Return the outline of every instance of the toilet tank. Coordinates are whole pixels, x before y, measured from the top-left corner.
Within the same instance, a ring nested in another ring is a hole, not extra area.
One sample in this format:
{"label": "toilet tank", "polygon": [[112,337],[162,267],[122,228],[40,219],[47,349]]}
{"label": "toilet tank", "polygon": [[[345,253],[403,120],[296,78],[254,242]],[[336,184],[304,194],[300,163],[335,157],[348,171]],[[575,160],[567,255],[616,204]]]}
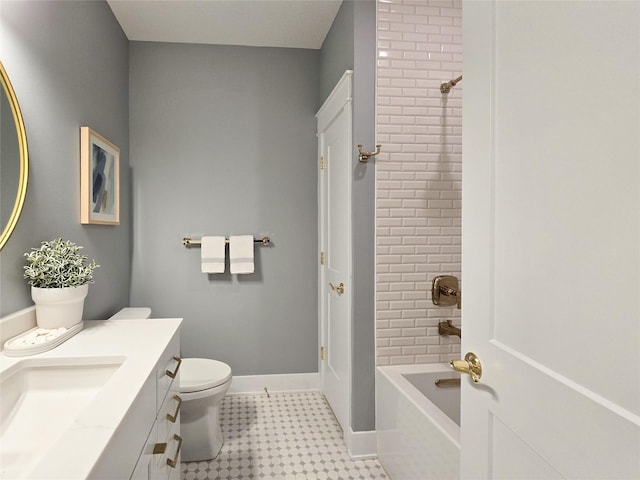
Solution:
{"label": "toilet tank", "polygon": [[127,307],[122,309],[108,319],[120,320],[123,319],[142,319],[149,318],[151,314],[151,309],[147,307]]}

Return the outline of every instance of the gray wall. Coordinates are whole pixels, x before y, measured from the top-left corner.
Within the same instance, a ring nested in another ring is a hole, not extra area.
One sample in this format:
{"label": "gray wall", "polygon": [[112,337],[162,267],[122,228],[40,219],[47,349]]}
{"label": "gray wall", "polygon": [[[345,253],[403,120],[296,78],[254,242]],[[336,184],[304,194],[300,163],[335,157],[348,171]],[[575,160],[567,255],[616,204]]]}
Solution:
{"label": "gray wall", "polygon": [[[354,66],[354,10],[355,6],[353,1],[344,0],[324,41],[320,53],[320,101],[319,108],[332,91],[346,70],[353,70]],[[375,7],[375,0],[372,2]]]}
{"label": "gray wall", "polygon": [[[182,354],[212,358],[228,362],[236,375],[317,372],[317,151],[315,115],[318,95],[318,51],[311,50],[132,42],[130,48],[130,83],[131,159],[134,189],[134,254],[131,298],[134,305],[151,307],[157,316],[183,316]],[[256,274],[231,276],[227,263],[226,273],[207,275],[200,272],[200,249],[182,247],[182,236],[253,234],[265,233],[273,239],[271,247],[256,247]]]}
{"label": "gray wall", "polygon": [[[367,431],[375,429],[375,212],[375,157],[366,164],[354,161],[353,207],[354,275],[354,300],[353,345],[352,427],[354,431]],[[368,150],[374,150],[375,140],[376,16],[375,1],[359,1],[355,3],[354,24],[354,123],[353,127],[354,145],[353,159],[357,159],[356,145],[361,144]]]}
{"label": "gray wall", "polygon": [[[128,160],[129,140],[128,107],[128,43],[106,2],[34,2],[1,0],[0,7],[2,61],[10,77],[24,116],[30,154],[30,179],[24,211],[16,230],[0,254],[0,314],[6,314],[31,305],[29,289],[22,277],[23,253],[45,241],[61,236],[84,246],[85,252],[103,266],[95,272],[95,284],[91,286],[85,306],[85,319],[104,318],[116,309],[128,303],[131,253],[131,225]],[[84,226],[79,224],[79,132],[82,125],[89,125],[121,148],[121,226]]]}
{"label": "gray wall", "polygon": [[353,183],[352,187],[353,223],[353,279],[354,283],[352,339],[352,389],[351,426],[354,431],[369,431],[375,429],[375,390],[374,386],[375,372],[375,159],[366,164],[358,162],[357,144],[362,144],[367,150],[375,148],[375,55],[376,21],[375,0],[344,1],[321,49],[321,97],[323,102],[346,70],[351,68],[354,72],[353,117]]}

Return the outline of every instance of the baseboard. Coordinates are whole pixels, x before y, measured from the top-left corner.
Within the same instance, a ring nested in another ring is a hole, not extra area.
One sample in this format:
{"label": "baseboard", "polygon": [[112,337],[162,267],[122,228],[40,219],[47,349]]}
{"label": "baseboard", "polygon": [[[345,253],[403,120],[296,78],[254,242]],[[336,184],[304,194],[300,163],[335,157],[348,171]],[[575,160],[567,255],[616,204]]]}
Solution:
{"label": "baseboard", "polygon": [[240,394],[263,393],[266,387],[270,393],[283,392],[291,392],[320,391],[320,378],[319,373],[301,373],[297,374],[278,374],[262,375],[240,376],[233,376],[232,382],[228,394]]}
{"label": "baseboard", "polygon": [[377,458],[377,444],[376,431],[363,431],[355,432],[349,427],[344,439],[350,456],[354,459],[358,459]]}

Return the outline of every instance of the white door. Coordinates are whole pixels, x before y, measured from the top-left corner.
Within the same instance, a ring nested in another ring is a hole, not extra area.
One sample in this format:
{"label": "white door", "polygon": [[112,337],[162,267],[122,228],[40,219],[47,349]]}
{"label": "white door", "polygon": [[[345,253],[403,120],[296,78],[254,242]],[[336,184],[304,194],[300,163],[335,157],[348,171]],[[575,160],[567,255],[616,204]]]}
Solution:
{"label": "white door", "polygon": [[319,361],[323,392],[344,432],[349,428],[350,389],[350,364],[351,300],[352,296],[351,273],[351,149],[352,142],[351,83],[352,73],[347,71],[317,114],[319,151],[321,162],[319,193],[319,205],[321,262],[319,280],[320,330],[320,343],[325,357]]}
{"label": "white door", "polygon": [[479,384],[462,381],[462,478],[477,479],[639,479],[640,471],[640,2],[552,2],[468,1],[463,4],[464,26],[463,329],[462,350],[476,353],[484,370]]}

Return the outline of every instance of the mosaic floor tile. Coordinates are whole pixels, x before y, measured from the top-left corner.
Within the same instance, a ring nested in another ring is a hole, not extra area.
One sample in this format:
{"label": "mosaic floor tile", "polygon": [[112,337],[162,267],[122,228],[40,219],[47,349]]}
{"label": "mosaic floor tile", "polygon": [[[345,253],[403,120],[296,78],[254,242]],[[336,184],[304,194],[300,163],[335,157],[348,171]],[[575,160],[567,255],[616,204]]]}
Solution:
{"label": "mosaic floor tile", "polygon": [[342,439],[342,432],[323,395],[319,393],[304,393],[260,395],[229,395],[224,398],[221,412],[222,428],[225,440],[221,453],[216,459],[211,461],[182,463],[182,480],[200,480],[217,479],[240,480],[250,479],[265,480],[389,480],[383,469],[376,459],[351,460]]}

